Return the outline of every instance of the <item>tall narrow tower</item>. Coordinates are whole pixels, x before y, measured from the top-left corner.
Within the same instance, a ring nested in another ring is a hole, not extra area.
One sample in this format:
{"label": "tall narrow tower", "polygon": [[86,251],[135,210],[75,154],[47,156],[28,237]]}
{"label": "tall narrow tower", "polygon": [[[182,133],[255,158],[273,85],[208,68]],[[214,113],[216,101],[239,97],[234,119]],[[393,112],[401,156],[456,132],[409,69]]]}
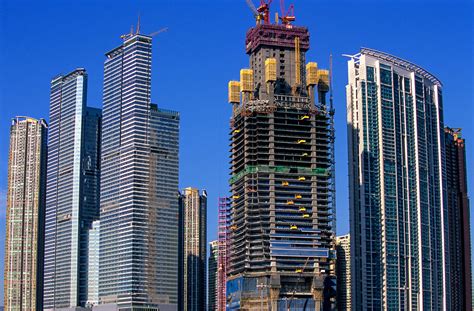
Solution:
{"label": "tall narrow tower", "polygon": [[444,127],[447,187],[447,208],[449,228],[447,239],[449,246],[449,261],[450,283],[455,285],[450,287],[450,310],[472,310],[471,257],[469,197],[468,198],[467,181],[465,140],[462,136],[462,130],[458,128],[454,128]]}
{"label": "tall narrow tower", "polygon": [[195,188],[188,187],[183,190],[180,196],[179,202],[180,214],[180,221],[179,228],[180,232],[179,247],[179,279],[180,283],[179,290],[179,300],[178,309],[185,311],[202,311],[206,310],[206,279],[207,271],[206,267],[207,225],[207,194],[205,190],[201,192]]}
{"label": "tall narrow tower", "polygon": [[336,237],[336,246],[337,260],[336,264],[337,286],[337,311],[351,311],[351,282],[350,259],[350,236],[348,233],[347,235],[341,236]]}
{"label": "tall narrow tower", "polygon": [[212,311],[217,311],[217,292],[218,270],[218,240],[214,240],[209,243],[209,248],[208,271],[208,300],[207,302],[208,306],[207,310]]}
{"label": "tall narrow tower", "polygon": [[445,203],[446,187],[445,181],[442,85],[437,78],[419,66],[390,54],[363,47],[348,63],[347,108],[349,151],[349,174],[351,258],[352,310],[446,310],[449,299],[449,285],[446,253],[446,207]]}
{"label": "tall narrow tower", "polygon": [[308,29],[304,27],[294,26],[287,22],[281,25],[266,22],[248,30],[246,37],[246,50],[250,60],[250,68],[240,70],[240,81],[229,81],[229,100],[233,108],[230,137],[231,145],[231,175],[230,183],[232,198],[230,233],[230,265],[228,269],[227,296],[228,309],[252,309],[273,310],[301,308],[319,310],[330,304],[330,295],[323,296],[325,285],[329,287],[324,293],[330,293],[331,276],[335,275],[334,258],[334,221],[332,159],[332,110],[326,98],[329,87],[329,71],[317,69],[317,64],[312,62],[305,64],[306,54],[310,46]]}
{"label": "tall narrow tower", "polygon": [[87,241],[89,229],[93,221],[98,218],[99,212],[98,200],[99,190],[100,123],[101,117],[100,109],[86,107],[87,81],[87,75],[84,69],[77,69],[70,73],[53,79],[51,83],[51,94],[46,197],[45,251],[44,266],[44,308],[48,309],[84,307],[87,299],[88,251]]}
{"label": "tall narrow tower", "polygon": [[151,81],[152,37],[137,33],[123,36],[124,41],[121,45],[106,54],[107,58],[104,65],[103,124],[103,141],[101,187],[99,297],[99,309],[113,304],[120,309],[146,308],[150,310],[176,309],[177,302],[178,220],[178,157],[179,113],[158,108],[157,105],[151,103]]}
{"label": "tall narrow tower", "polygon": [[217,265],[218,263],[217,272],[217,303],[216,310],[221,311],[226,310],[226,286],[227,274],[228,260],[229,258],[228,253],[230,238],[229,231],[230,227],[229,223],[230,219],[230,203],[231,201],[229,197],[218,197],[218,253]]}
{"label": "tall narrow tower", "polygon": [[33,311],[42,309],[43,283],[44,216],[45,198],[46,165],[47,147],[47,125],[45,121],[26,117],[16,117],[12,122],[10,133],[10,144],[8,174],[8,184],[6,214],[7,212],[6,222],[4,286],[4,298],[5,310]]}

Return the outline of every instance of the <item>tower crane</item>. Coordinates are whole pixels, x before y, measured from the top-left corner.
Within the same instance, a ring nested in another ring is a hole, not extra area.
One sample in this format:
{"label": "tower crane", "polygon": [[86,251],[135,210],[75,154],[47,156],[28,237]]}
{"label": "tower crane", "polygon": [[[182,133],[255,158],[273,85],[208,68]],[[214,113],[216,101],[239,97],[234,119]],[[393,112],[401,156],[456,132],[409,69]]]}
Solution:
{"label": "tower crane", "polygon": [[270,24],[270,4],[271,4],[273,0],[260,0],[260,4],[258,8],[254,5],[253,0],[246,0],[247,4],[254,14],[256,21],[257,25],[261,24],[262,19],[265,25],[266,24]]}
{"label": "tower crane", "polygon": [[[134,29],[132,24],[130,31],[130,33],[124,34],[119,37],[124,40],[125,40],[133,36],[134,34]],[[168,27],[165,27],[148,35],[149,37],[153,37],[159,34],[168,30]],[[140,15],[138,15],[138,19],[136,28],[135,35],[141,34],[140,33]]]}
{"label": "tower crane", "polygon": [[285,7],[284,0],[280,0],[280,5],[281,15],[279,18],[282,22],[282,24],[289,26],[296,18],[294,12],[294,6],[292,3],[288,8],[288,10],[285,10]]}
{"label": "tower crane", "polygon": [[148,36],[153,37],[159,34],[167,31],[168,29],[168,27],[165,27],[163,28],[148,35]]}

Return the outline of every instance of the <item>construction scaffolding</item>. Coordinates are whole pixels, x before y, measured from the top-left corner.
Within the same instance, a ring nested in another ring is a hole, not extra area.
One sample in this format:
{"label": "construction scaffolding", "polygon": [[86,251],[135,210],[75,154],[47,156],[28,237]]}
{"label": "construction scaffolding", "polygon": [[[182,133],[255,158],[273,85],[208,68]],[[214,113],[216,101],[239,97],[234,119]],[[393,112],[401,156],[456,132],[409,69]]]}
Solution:
{"label": "construction scaffolding", "polygon": [[233,111],[230,134],[231,168],[231,216],[229,221],[227,281],[227,310],[300,310],[327,310],[334,303],[335,287],[335,234],[334,135],[332,98],[328,106],[326,100],[330,85],[329,70],[318,69],[316,63],[305,64],[305,53],[309,48],[309,36],[307,28],[284,25],[274,25],[260,24],[247,32],[247,53],[250,57],[250,69],[241,70],[241,94],[239,102],[232,101]]}
{"label": "construction scaffolding", "polygon": [[230,204],[230,198],[226,197],[219,197],[218,200],[218,255],[217,290],[217,311],[226,311],[226,280],[228,261],[228,252],[227,254],[229,239]]}

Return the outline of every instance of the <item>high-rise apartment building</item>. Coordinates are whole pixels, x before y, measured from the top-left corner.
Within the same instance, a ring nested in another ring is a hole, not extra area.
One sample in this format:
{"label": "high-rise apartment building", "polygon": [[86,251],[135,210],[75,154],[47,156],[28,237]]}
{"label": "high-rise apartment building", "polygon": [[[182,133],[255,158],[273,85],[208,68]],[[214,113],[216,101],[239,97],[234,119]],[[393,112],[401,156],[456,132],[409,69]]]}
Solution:
{"label": "high-rise apartment building", "polygon": [[45,242],[44,275],[44,309],[51,309],[84,307],[87,299],[88,275],[88,232],[93,220],[98,219],[99,213],[100,142],[101,110],[86,107],[87,74],[84,69],[78,69],[68,74],[54,78],[51,83],[49,136],[47,174]]}
{"label": "high-rise apartment building", "polygon": [[206,302],[207,298],[206,289],[206,277],[207,271],[206,267],[207,225],[207,194],[204,189],[201,193],[198,189],[188,187],[183,190],[179,199],[180,216],[179,253],[180,268],[179,275],[180,284],[179,289],[179,310],[188,311],[203,311],[207,309]]}
{"label": "high-rise apartment building", "polygon": [[465,148],[465,141],[462,137],[461,129],[456,129],[445,127],[444,131],[445,145],[447,200],[447,208],[449,229],[447,239],[449,243],[449,266],[450,278],[449,282],[452,286],[450,288],[450,305],[447,309],[454,310],[472,310],[471,258],[469,199],[467,189],[466,153]]}
{"label": "high-rise apartment building", "polygon": [[327,97],[329,89],[329,71],[319,70],[314,62],[306,63],[306,54],[310,46],[308,28],[292,25],[284,18],[284,24],[269,24],[267,11],[262,22],[247,31],[245,46],[250,62],[250,68],[240,70],[240,81],[229,81],[229,101],[233,108],[230,133],[231,159],[231,177],[230,182],[232,197],[229,260],[227,287],[228,310],[244,310],[329,309],[334,301],[334,288],[330,285],[335,275],[335,262],[333,156],[333,111]]}
{"label": "high-rise apartment building", "polygon": [[442,85],[438,79],[417,65],[383,52],[362,48],[359,53],[351,57],[348,63],[347,110],[349,149],[349,173],[352,299],[352,310],[442,310],[446,308],[449,297],[449,281],[447,273],[446,222],[444,152]]}
{"label": "high-rise apartment building", "polygon": [[218,255],[218,240],[214,240],[209,243],[209,248],[208,271],[208,304],[207,311],[217,311],[217,289]]}
{"label": "high-rise apartment building", "polygon": [[152,37],[137,33],[124,36],[122,45],[105,54],[107,58],[104,65],[103,115],[101,185],[99,304],[98,308],[116,307],[120,309],[143,308],[150,310],[176,310],[177,303],[178,247],[178,170],[179,113],[160,109],[150,101],[151,81]]}
{"label": "high-rise apartment building", "polygon": [[4,302],[5,310],[12,311],[32,311],[42,309],[44,229],[45,187],[47,147],[47,123],[42,119],[38,120],[27,117],[16,117],[12,122],[10,130],[10,144],[8,174],[8,183],[6,213],[6,225],[4,275]]}
{"label": "high-rise apartment building", "polygon": [[337,311],[351,311],[351,282],[350,259],[350,235],[348,234],[346,235],[336,237],[336,252],[337,258],[336,265],[337,287]]}

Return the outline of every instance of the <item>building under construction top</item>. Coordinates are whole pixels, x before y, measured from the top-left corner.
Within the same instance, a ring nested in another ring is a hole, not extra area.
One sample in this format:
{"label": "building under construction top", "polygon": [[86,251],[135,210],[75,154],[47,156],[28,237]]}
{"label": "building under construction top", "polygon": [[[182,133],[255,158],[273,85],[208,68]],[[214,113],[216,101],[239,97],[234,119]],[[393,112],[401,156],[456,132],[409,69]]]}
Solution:
{"label": "building under construction top", "polygon": [[245,310],[317,310],[330,308],[333,293],[334,259],[335,202],[334,193],[334,137],[332,104],[326,102],[329,85],[329,70],[320,70],[314,62],[306,63],[305,54],[309,47],[309,34],[307,28],[284,24],[260,23],[246,33],[246,51],[250,59],[250,68],[240,70],[240,81],[229,81],[229,100],[233,108],[230,133],[231,169],[230,187],[232,195],[231,218],[229,226],[230,245],[227,290],[227,308]]}

